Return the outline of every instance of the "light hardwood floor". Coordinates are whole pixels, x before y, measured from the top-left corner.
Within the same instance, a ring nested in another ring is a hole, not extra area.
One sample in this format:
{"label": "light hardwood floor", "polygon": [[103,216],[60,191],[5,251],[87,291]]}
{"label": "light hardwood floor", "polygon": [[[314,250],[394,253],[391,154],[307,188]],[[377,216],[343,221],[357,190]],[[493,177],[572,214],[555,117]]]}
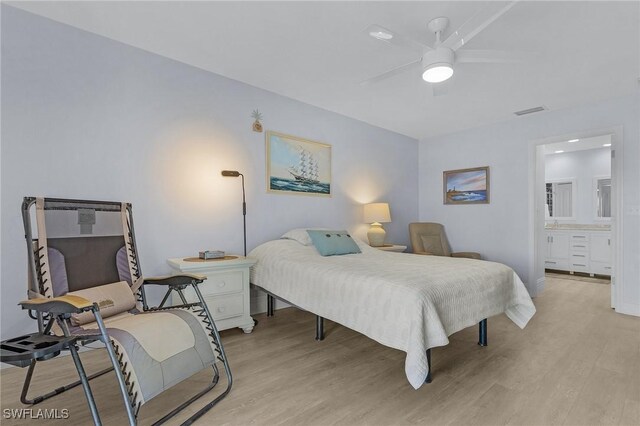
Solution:
{"label": "light hardwood floor", "polygon": [[[411,388],[404,375],[404,353],[383,346],[353,331],[329,322],[326,326],[326,341],[314,342],[314,316],[294,309],[279,310],[273,318],[258,316],[260,323],[249,336],[236,329],[223,332],[223,340],[230,360],[235,382],[231,394],[197,423],[200,424],[285,424],[289,425],[366,424],[503,424],[640,425],[640,318],[615,314],[609,307],[609,285],[551,277],[544,294],[535,300],[538,311],[526,329],[520,330],[504,316],[489,319],[489,347],[477,347],[477,327],[467,329],[451,336],[449,346],[433,349],[433,382],[416,391]],[[152,400],[141,409],[139,424],[150,424],[209,380],[208,374],[201,373]],[[124,410],[112,375],[106,375],[91,382],[104,424],[125,425]],[[81,390],[75,389],[36,406],[40,408],[69,408],[70,419],[50,423],[80,425],[92,422]],[[37,390],[58,385],[75,378],[70,357],[60,357],[45,364],[50,374],[36,373]],[[19,393],[25,370],[12,367],[1,372],[2,408],[20,408]],[[82,354],[90,372],[107,364],[102,350]],[[177,424],[202,405],[202,400],[170,423]],[[19,424],[4,419],[2,425]]]}

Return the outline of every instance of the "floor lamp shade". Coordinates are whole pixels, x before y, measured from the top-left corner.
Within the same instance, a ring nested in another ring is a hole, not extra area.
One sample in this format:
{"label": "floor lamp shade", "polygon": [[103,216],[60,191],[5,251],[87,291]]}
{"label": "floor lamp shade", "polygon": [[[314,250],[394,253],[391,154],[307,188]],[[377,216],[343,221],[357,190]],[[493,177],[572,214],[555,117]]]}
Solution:
{"label": "floor lamp shade", "polygon": [[369,243],[372,247],[379,247],[384,245],[386,233],[381,224],[391,222],[390,212],[388,203],[372,203],[364,205],[364,222],[372,224],[367,234]]}

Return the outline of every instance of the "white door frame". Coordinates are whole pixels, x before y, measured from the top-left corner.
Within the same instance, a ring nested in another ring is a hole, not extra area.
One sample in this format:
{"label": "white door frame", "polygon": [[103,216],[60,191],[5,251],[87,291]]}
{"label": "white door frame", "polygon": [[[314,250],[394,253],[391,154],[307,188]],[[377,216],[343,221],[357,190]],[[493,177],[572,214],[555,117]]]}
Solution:
{"label": "white door frame", "polygon": [[541,167],[540,158],[543,149],[542,145],[574,139],[581,139],[608,134],[611,134],[611,148],[612,210],[611,229],[613,245],[612,262],[614,266],[614,271],[612,277],[612,308],[616,301],[622,300],[623,266],[623,243],[622,239],[623,231],[623,138],[623,126],[616,126],[608,128],[584,131],[532,140],[529,144],[529,241],[533,243],[534,248],[529,255],[529,290],[534,297],[544,289],[544,272],[540,275],[540,266],[544,270],[544,258],[542,258],[544,237],[544,198],[536,197],[537,184],[541,173],[544,180],[544,167]]}

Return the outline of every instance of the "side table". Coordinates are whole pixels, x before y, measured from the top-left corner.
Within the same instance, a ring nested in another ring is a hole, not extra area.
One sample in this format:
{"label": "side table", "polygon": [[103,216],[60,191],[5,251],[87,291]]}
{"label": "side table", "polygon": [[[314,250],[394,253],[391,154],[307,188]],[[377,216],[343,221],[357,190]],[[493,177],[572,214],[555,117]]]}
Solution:
{"label": "side table", "polygon": [[[256,263],[255,259],[247,258],[240,256],[226,256],[222,259],[216,259],[204,260],[196,258],[180,258],[168,259],[168,263],[174,270],[174,274],[185,273],[190,273],[208,276],[207,278],[199,287],[218,329],[223,330],[239,327],[246,333],[251,333],[254,326],[254,321],[250,314],[250,302],[249,281],[250,267]],[[188,287],[184,292],[188,302],[195,302],[197,299],[194,290]],[[180,304],[179,294],[173,293],[173,304]]]}

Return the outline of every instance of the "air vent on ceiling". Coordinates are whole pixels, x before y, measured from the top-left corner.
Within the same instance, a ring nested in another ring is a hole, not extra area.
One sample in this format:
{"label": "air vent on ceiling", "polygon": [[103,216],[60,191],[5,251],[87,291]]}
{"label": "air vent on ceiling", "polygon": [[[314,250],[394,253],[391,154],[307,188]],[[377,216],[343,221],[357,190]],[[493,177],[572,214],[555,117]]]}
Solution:
{"label": "air vent on ceiling", "polygon": [[520,116],[529,114],[543,111],[548,109],[544,106],[540,106],[532,108],[531,108],[515,112],[514,113],[515,115]]}

